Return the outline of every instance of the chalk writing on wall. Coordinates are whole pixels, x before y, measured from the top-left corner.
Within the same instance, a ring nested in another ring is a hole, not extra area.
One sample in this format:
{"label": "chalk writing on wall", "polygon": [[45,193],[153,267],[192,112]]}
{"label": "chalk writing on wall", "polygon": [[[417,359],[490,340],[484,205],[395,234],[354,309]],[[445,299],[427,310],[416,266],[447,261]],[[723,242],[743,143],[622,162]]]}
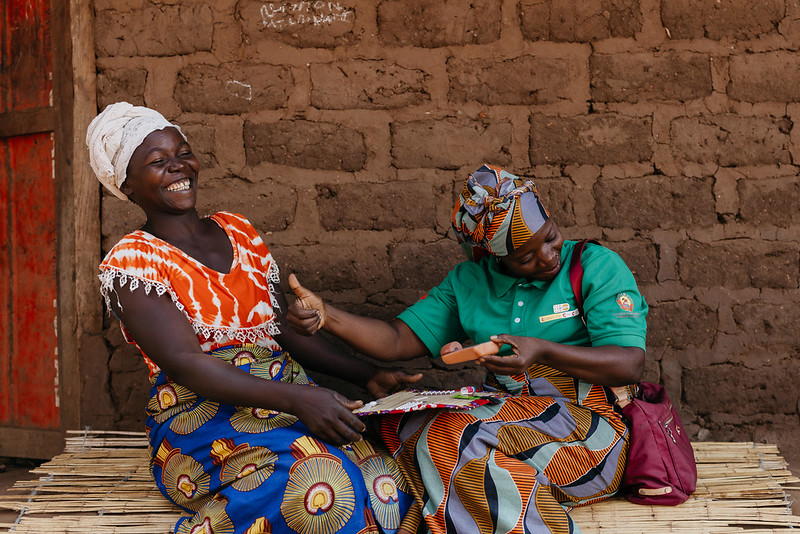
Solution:
{"label": "chalk writing on wall", "polygon": [[226,82],[226,88],[229,92],[235,96],[248,100],[252,100],[252,89],[251,85],[235,80],[230,80]]}
{"label": "chalk writing on wall", "polygon": [[342,6],[339,2],[317,0],[312,1],[265,3],[260,10],[263,27],[279,30],[294,28],[298,26],[312,26],[329,25],[344,22],[351,22],[354,15],[353,10]]}

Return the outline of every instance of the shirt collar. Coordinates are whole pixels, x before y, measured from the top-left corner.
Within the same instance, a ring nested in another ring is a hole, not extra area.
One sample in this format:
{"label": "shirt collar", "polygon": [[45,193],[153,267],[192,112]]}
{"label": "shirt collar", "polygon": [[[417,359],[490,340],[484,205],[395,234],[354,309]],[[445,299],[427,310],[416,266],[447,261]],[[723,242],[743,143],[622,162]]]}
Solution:
{"label": "shirt collar", "polygon": [[484,260],[489,274],[489,280],[496,297],[501,297],[508,293],[514,285],[520,282],[526,283],[526,281],[504,274],[500,269],[500,265],[495,256],[490,256]]}
{"label": "shirt collar", "polygon": [[518,278],[508,275],[501,271],[500,267],[500,263],[495,260],[494,257],[486,258],[486,266],[489,272],[489,277],[492,289],[496,297],[504,297],[514,286],[527,287],[534,287],[540,289],[544,289],[553,281],[544,281],[538,280],[530,281],[524,278]]}
{"label": "shirt collar", "polygon": [[495,260],[495,256],[490,256],[481,260],[486,262],[486,268],[488,269],[490,282],[496,297],[501,297],[505,295],[516,285],[523,287],[534,287],[538,289],[544,290],[557,278],[564,275],[568,276],[569,264],[564,262],[565,258],[573,247],[574,243],[565,240],[562,249],[562,267],[554,280],[547,281],[539,280],[529,281],[524,278],[517,278],[506,274],[501,271],[499,262]]}

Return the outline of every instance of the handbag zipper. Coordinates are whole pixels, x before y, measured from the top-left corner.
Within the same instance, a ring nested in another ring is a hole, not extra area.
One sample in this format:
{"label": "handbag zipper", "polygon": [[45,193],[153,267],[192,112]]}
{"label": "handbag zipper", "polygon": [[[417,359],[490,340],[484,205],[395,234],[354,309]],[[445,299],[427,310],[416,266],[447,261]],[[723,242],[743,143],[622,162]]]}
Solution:
{"label": "handbag zipper", "polygon": [[674,436],[670,427],[669,426],[670,423],[672,423],[673,419],[671,416],[668,420],[663,423],[663,425],[667,433],[674,444],[678,444]]}
{"label": "handbag zipper", "polygon": [[[673,442],[673,443],[677,445],[677,442],[669,426],[675,417],[671,415],[667,420],[663,422],[659,421],[662,425],[669,436]],[[684,486],[684,482],[681,477],[679,472],[676,469],[674,474],[676,479],[675,482],[675,486],[679,488],[680,490],[685,492]],[[674,466],[675,459],[672,447],[667,447],[667,451]],[[672,409],[672,406],[669,407]]]}

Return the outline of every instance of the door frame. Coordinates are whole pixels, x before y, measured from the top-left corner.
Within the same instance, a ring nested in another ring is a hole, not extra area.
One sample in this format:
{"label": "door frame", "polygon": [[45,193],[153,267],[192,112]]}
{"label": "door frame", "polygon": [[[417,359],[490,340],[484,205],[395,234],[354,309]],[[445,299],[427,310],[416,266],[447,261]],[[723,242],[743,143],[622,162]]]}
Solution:
{"label": "door frame", "polygon": [[0,456],[48,459],[63,451],[65,430],[81,429],[81,407],[84,391],[82,366],[98,360],[81,349],[91,350],[92,344],[86,341],[93,336],[102,336],[102,305],[96,272],[100,259],[101,239],[99,186],[90,169],[84,138],[87,126],[96,113],[95,53],[94,48],[94,18],[90,2],[75,0],[50,0],[53,91],[53,105],[47,109],[9,113],[0,126],[0,136],[7,137],[24,133],[53,132],[54,156],[56,239],[58,370],[58,396],[60,426],[59,430],[46,430],[3,427],[0,443]]}
{"label": "door frame", "polygon": [[[91,2],[80,0],[51,0],[53,21],[54,45],[54,75],[57,131],[63,132],[55,147],[56,166],[58,294],[59,367],[61,411],[61,435],[54,446],[60,453],[63,449],[65,431],[82,429],[84,418],[82,412],[83,398],[92,391],[81,382],[88,365],[98,365],[98,358],[89,352],[98,344],[89,342],[90,338],[103,335],[103,309],[96,269],[101,259],[100,186],[90,167],[85,140],[86,129],[97,113],[96,98],[96,74],[94,30],[94,15]],[[107,383],[92,386],[107,387]]]}

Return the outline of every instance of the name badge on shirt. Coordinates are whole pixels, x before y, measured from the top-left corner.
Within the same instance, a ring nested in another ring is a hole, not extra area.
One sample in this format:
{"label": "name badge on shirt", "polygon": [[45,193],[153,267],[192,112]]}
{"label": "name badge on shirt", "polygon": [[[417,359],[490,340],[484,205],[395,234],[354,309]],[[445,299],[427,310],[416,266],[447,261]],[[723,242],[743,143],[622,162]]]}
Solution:
{"label": "name badge on shirt", "polygon": [[540,316],[539,319],[540,323],[543,323],[555,320],[566,318],[574,317],[579,315],[579,310],[575,309],[575,310],[561,312],[548,315]]}

